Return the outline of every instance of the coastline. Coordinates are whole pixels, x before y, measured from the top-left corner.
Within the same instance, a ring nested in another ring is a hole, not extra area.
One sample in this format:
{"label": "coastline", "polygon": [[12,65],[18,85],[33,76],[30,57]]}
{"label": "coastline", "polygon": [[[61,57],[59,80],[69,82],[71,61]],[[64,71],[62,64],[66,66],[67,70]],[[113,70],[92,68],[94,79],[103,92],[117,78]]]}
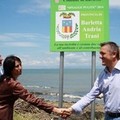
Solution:
{"label": "coastline", "polygon": [[[40,110],[34,106],[20,99],[18,99],[15,104],[14,109],[14,119],[16,115],[19,115],[21,118],[21,120],[34,120],[32,119],[37,120],[58,120],[59,118],[58,116],[52,113],[53,114],[49,114],[42,110]],[[78,115],[73,114],[68,118],[66,119],[69,120],[90,120],[91,116],[91,105],[90,105],[84,109],[82,114]],[[98,120],[103,120],[104,114],[104,109],[102,104],[96,103],[95,106],[95,119]],[[74,103],[70,102],[63,102],[63,107],[67,108],[69,107]],[[58,102],[50,101],[45,101],[48,103],[52,104],[56,106],[58,106]],[[20,118],[18,119],[20,120]]]}

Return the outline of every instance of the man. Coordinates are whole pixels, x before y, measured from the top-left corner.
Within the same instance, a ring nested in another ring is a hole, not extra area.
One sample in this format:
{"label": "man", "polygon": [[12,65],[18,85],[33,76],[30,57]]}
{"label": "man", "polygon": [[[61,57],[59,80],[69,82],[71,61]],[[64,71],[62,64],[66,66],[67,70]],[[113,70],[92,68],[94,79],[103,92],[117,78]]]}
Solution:
{"label": "man", "polygon": [[[0,67],[2,66],[2,59],[3,61],[1,54],[0,56]],[[4,74],[3,73],[3,72],[1,68],[0,69],[0,75]]]}
{"label": "man", "polygon": [[81,113],[83,109],[87,106],[93,101],[94,101],[96,97],[102,93],[103,94],[104,104],[105,116],[105,120],[120,120],[120,67],[119,52],[119,48],[117,44],[113,42],[105,42],[100,44],[101,48],[100,49],[100,58],[102,62],[102,65],[106,67],[104,69],[97,78],[95,82],[93,87],[88,94],[87,94],[80,100],[74,104],[69,108],[68,109],[64,109],[63,114],[64,117],[66,113],[72,114],[70,113]]}

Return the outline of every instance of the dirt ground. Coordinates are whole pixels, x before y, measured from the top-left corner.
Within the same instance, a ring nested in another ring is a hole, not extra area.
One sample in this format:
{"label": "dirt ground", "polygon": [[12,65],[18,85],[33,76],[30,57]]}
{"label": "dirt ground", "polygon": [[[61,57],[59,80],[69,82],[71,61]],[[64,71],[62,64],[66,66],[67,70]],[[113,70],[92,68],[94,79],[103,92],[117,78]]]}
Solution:
{"label": "dirt ground", "polygon": [[[28,114],[33,116],[33,119],[36,120],[57,120],[60,118],[57,115],[53,114],[49,114],[42,110],[40,110],[32,105],[29,105],[31,104],[25,102],[25,101],[19,99],[19,100],[16,101],[14,109],[16,113],[24,116],[24,117],[28,116]],[[69,120],[90,120],[91,116],[91,106],[87,106],[89,107],[86,107],[81,115],[77,115],[73,114],[68,118],[66,119]],[[104,114],[104,112],[103,105],[99,104],[95,104],[95,120],[103,120]],[[69,107],[74,103],[69,103],[65,102],[63,103],[63,107]],[[47,102],[55,105],[58,106],[58,102],[53,102],[47,101]]]}

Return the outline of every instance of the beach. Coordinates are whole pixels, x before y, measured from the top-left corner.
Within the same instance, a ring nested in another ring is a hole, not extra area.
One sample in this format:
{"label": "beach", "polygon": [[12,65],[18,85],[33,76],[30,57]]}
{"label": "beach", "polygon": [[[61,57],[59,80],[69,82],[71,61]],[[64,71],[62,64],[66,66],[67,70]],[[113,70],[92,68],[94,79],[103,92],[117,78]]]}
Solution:
{"label": "beach", "polygon": [[[18,99],[15,104],[14,109],[15,112],[13,113],[15,113],[14,118],[16,118],[16,116],[19,116],[19,120],[34,120],[32,119],[37,120],[57,120],[60,118],[56,115],[52,113],[50,114],[49,114],[42,110],[40,110],[32,105],[31,105],[28,103],[20,99]],[[67,120],[90,120],[91,116],[91,105],[89,106],[84,109],[82,114],[78,115],[72,114],[69,118],[68,116]],[[95,120],[103,120],[104,115],[104,111],[103,106],[104,105],[96,103],[95,106]],[[67,108],[71,106],[74,103],[68,102],[63,102],[63,107]],[[52,104],[56,106],[58,106],[58,102],[46,101],[48,103]]]}

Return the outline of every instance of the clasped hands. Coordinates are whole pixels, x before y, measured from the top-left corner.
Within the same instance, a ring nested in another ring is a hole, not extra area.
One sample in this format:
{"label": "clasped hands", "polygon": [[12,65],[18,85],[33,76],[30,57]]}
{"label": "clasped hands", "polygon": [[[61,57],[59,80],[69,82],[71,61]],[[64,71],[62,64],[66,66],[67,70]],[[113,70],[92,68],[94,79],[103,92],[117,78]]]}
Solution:
{"label": "clasped hands", "polygon": [[53,112],[55,113],[64,119],[65,119],[71,115],[73,110],[71,107],[69,108],[54,108]]}

